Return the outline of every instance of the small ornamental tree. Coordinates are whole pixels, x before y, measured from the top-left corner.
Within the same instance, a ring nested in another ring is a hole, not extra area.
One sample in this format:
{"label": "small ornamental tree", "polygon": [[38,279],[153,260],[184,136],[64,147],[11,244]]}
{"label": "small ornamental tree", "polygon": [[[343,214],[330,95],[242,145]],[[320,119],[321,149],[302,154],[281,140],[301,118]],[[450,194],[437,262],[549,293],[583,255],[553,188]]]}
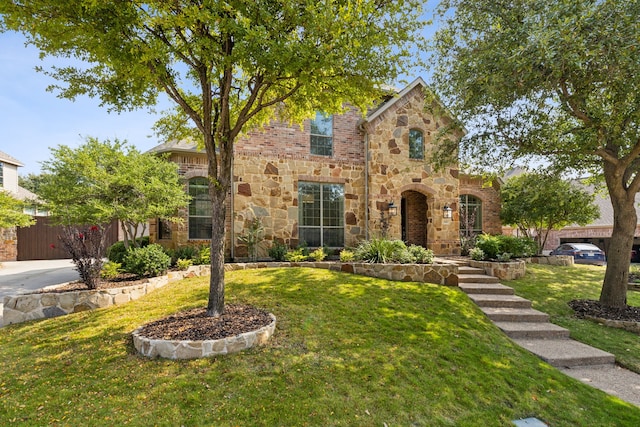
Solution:
{"label": "small ornamental tree", "polygon": [[96,289],[102,268],[103,260],[105,253],[105,244],[106,230],[99,226],[94,225],[89,227],[63,226],[62,234],[58,236],[64,248],[70,255],[74,263],[82,281],[86,284],[89,289]]}
{"label": "small ornamental tree", "polygon": [[525,236],[534,238],[538,246],[538,252],[541,253],[551,230],[558,230],[571,224],[586,225],[599,218],[600,214],[598,208],[594,203],[595,195],[577,187],[573,184],[558,177],[539,173],[526,173],[511,178],[501,187],[500,194],[502,203],[500,215],[503,224],[517,227]]}
{"label": "small ornamental tree", "polygon": [[0,228],[7,228],[19,226],[20,227],[26,227],[32,225],[34,222],[33,218],[29,215],[23,212],[24,204],[5,191],[0,189]]}

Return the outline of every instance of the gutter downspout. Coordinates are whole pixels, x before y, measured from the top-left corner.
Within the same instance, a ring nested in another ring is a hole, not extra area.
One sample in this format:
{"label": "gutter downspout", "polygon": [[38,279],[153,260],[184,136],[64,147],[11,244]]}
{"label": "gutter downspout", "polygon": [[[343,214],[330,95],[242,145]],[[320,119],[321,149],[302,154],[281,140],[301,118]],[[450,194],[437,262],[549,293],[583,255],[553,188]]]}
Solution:
{"label": "gutter downspout", "polygon": [[369,241],[369,141],[368,134],[362,123],[359,128],[364,132],[365,164],[365,175],[364,190],[365,208],[364,212],[365,230],[365,240]]}

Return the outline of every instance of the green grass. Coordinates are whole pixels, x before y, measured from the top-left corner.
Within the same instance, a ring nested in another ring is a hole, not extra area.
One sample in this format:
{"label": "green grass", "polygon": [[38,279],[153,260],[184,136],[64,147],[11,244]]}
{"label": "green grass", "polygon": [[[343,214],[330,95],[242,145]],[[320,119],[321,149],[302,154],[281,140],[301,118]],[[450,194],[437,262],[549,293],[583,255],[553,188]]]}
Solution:
{"label": "green grass", "polygon": [[278,317],[276,333],[266,346],[229,356],[188,361],[149,360],[134,354],[129,333],[141,324],[183,309],[205,305],[208,289],[207,277],[178,281],[128,305],[0,328],[0,357],[3,375],[0,379],[0,425],[96,426],[100,425],[169,426],[395,426],[510,426],[513,419],[535,416],[554,426],[640,426],[640,409],[565,376],[506,339],[458,289],[426,284],[396,282],[322,270],[298,269],[241,270],[227,274],[227,302],[245,302],[265,308]]}
{"label": "green grass", "polygon": [[[509,286],[513,287],[518,295],[532,301],[534,308],[549,314],[551,322],[566,328],[570,330],[572,338],[614,354],[619,364],[640,374],[640,340],[637,334],[604,326],[592,321],[578,319],[573,316],[573,310],[566,304],[573,299],[589,299],[598,300],[603,282],[605,267],[577,265],[571,267],[543,266],[528,264],[525,278],[504,283]],[[627,295],[628,304],[634,306],[640,306],[640,292],[629,291]]]}

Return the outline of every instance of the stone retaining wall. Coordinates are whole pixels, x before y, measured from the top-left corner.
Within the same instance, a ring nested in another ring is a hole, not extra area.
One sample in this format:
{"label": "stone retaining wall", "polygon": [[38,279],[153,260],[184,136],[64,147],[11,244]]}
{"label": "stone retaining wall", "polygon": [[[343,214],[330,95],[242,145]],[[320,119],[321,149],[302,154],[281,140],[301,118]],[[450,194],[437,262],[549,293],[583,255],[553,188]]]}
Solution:
{"label": "stone retaining wall", "polygon": [[501,280],[512,280],[524,277],[526,272],[526,262],[523,260],[517,260],[505,262],[479,261],[469,260],[469,266],[477,268],[482,268],[485,272],[485,274],[499,278]]}
{"label": "stone retaining wall", "polygon": [[[135,286],[100,290],[90,290],[55,293],[36,293],[4,297],[3,324],[7,325],[31,320],[55,317],[77,312],[126,303],[139,298],[168,283],[190,277],[205,276],[211,274],[209,265],[190,266],[186,271],[169,272],[166,276],[150,278],[147,283]],[[225,263],[225,271],[262,268],[298,267],[321,268],[392,280],[425,282],[453,286],[457,285],[457,267],[452,264],[385,264],[322,262],[303,262],[299,263],[283,262],[258,262],[254,263]]]}
{"label": "stone retaining wall", "polygon": [[527,262],[537,264],[551,265],[566,266],[570,266],[574,265],[574,260],[573,256],[567,255],[555,255],[553,256],[539,256],[527,258],[524,260]]}

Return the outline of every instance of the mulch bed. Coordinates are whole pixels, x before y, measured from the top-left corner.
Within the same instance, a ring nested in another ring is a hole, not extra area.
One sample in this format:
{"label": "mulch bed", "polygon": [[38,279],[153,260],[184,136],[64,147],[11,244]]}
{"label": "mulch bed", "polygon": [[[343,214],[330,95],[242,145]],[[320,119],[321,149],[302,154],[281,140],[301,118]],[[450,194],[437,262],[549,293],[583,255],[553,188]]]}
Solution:
{"label": "mulch bed", "polygon": [[[105,289],[109,289],[140,285],[146,282],[147,278],[137,276],[137,275],[129,273],[122,273],[115,278],[107,280],[105,279],[99,279],[97,288],[98,290]],[[30,293],[60,293],[74,291],[89,290],[89,287],[84,283],[80,281],[76,281],[54,287],[41,289]]]}
{"label": "mulch bed", "polygon": [[271,323],[272,319],[267,312],[252,306],[233,304],[227,304],[224,313],[219,317],[207,317],[205,308],[196,308],[161,319],[145,325],[141,328],[140,335],[152,339],[177,340],[190,340],[194,341],[207,340],[213,340],[225,338],[256,330]]}
{"label": "mulch bed", "polygon": [[640,307],[629,306],[619,309],[603,306],[599,301],[593,300],[571,300],[568,304],[574,311],[577,318],[585,318],[592,317],[610,320],[640,322]]}

